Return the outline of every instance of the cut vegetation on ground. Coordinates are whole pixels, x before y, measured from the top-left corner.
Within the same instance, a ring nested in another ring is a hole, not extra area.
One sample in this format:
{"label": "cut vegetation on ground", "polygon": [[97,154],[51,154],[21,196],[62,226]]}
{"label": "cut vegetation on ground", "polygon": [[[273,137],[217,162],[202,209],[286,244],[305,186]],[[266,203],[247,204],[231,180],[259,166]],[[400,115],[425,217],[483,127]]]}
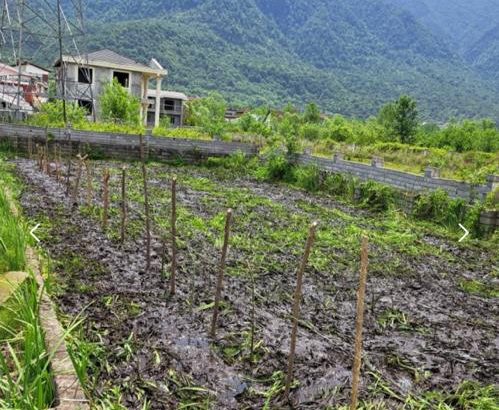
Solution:
{"label": "cut vegetation on ground", "polygon": [[[291,310],[297,266],[302,254],[309,223],[319,221],[316,241],[305,273],[291,399],[299,409],[337,409],[349,403],[360,240],[362,233],[369,237],[370,245],[360,397],[362,408],[451,409],[493,409],[497,402],[496,350],[498,253],[495,238],[458,244],[459,235],[430,223],[422,223],[394,209],[378,212],[340,201],[326,194],[312,194],[287,185],[262,182],[223,166],[205,167],[147,164],[149,206],[152,223],[151,269],[146,270],[143,176],[141,165],[91,161],[91,190],[82,172],[79,192],[67,198],[65,186],[41,172],[33,161],[17,160],[16,167],[26,186],[21,202],[27,217],[43,225],[40,234],[53,262],[49,289],[59,308],[61,318],[70,321],[83,311],[84,319],[80,331],[72,335],[71,349],[89,399],[100,408],[225,408],[286,408],[283,397],[290,338]],[[233,208],[233,222],[216,339],[209,337],[226,210]],[[170,296],[170,189],[173,176],[177,176],[178,252],[176,294]],[[121,166],[126,165],[127,219],[125,242],[121,243]],[[110,170],[108,223],[105,232],[102,228],[102,176],[106,168]],[[73,167],[73,186],[79,172]],[[89,190],[93,201],[87,203]]]}

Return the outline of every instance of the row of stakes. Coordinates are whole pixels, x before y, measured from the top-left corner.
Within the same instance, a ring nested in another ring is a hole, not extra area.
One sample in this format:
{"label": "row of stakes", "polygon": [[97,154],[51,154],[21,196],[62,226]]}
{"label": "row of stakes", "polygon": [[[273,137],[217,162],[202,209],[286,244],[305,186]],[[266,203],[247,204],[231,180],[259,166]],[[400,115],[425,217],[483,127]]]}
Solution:
{"label": "row of stakes", "polygon": [[[360,279],[357,295],[354,349],[354,357],[352,373],[352,387],[350,409],[357,410],[362,354],[363,330],[365,298],[368,264],[368,238],[364,235],[361,241]],[[292,310],[292,325],[284,395],[286,400],[289,400],[289,395],[294,376],[294,364],[296,353],[296,345],[302,293],[303,278],[315,239],[318,222],[313,222],[309,228],[303,255],[297,271]],[[210,331],[211,338],[216,337],[220,303],[222,297],[224,274],[230,239],[230,229],[233,217],[233,211],[229,208],[226,213],[223,244],[216,284],[214,305]],[[174,295],[176,291],[177,251],[176,241],[177,235],[176,223],[177,217],[177,179],[175,175],[171,182],[171,225],[170,229],[171,245],[171,268],[169,285],[171,294]],[[77,154],[78,166],[74,186],[72,191],[69,177],[71,160],[68,160],[66,179],[66,195],[72,194],[72,202],[77,203],[79,188],[84,168],[87,176],[87,204],[91,204],[93,196],[92,172],[88,157]],[[55,146],[53,151],[54,165],[54,171],[51,163],[48,148],[37,145],[38,168],[50,176],[55,175],[58,182],[62,180],[61,162],[61,147]],[[146,270],[150,269],[151,251],[151,235],[148,198],[147,169],[143,154],[143,149],[141,149],[142,169],[145,208],[146,234]],[[125,242],[125,237],[127,218],[126,167],[121,168],[121,221],[120,226],[121,242]],[[102,227],[105,231],[108,226],[110,171],[105,167],[102,178],[102,201],[103,205],[102,220]]]}

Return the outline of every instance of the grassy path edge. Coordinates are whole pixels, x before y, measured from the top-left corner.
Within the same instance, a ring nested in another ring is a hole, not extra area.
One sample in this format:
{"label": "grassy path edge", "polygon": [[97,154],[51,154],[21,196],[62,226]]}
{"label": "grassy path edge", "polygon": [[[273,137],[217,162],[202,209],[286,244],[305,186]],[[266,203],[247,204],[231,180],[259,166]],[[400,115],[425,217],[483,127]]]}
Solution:
{"label": "grassy path edge", "polygon": [[[39,254],[32,248],[28,245],[26,250],[27,262],[27,270],[33,272],[34,277],[38,285],[41,298],[40,311],[40,320],[45,336],[45,344],[50,357],[51,368],[53,373],[53,377],[56,388],[56,397],[59,404],[55,409],[60,410],[84,410],[89,409],[88,402],[84,393],[66,345],[65,340],[67,333],[58,320],[53,303],[48,295],[45,291],[45,285],[44,280],[41,274]],[[13,200],[12,195],[9,189],[5,186],[4,191],[11,208],[12,215],[19,216],[20,213]]]}

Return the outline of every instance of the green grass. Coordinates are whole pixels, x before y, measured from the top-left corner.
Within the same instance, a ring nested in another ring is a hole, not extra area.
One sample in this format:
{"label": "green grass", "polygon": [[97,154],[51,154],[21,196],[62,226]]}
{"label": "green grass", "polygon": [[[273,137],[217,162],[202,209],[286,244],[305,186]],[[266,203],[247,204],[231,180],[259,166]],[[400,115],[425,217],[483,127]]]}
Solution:
{"label": "green grass", "polygon": [[3,349],[3,353],[0,357],[0,408],[33,410],[50,408],[55,400],[55,391],[50,366],[51,355],[47,352],[39,316],[41,295],[34,279],[30,279],[21,286],[2,309],[4,313],[0,317],[0,326],[2,333],[0,344]]}
{"label": "green grass", "polygon": [[[6,191],[3,188],[0,192],[0,273],[11,271],[18,271],[23,270],[26,261],[25,258],[26,236],[20,219],[13,215],[9,201],[6,195]],[[9,187],[9,178],[4,178],[5,174],[1,158],[0,161],[0,181],[3,187]]]}

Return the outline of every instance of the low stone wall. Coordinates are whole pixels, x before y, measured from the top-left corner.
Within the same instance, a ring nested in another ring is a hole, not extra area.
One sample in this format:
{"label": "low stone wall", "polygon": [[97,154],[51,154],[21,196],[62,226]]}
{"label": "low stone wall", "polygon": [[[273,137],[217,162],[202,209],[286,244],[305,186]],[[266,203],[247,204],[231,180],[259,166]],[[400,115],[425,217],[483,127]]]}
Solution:
{"label": "low stone wall", "polygon": [[499,186],[499,176],[492,175],[488,177],[488,183],[485,185],[475,185],[460,181],[439,178],[439,174],[438,169],[430,167],[427,168],[424,176],[384,168],[383,158],[373,157],[371,165],[344,160],[341,154],[338,153],[331,159],[312,156],[308,153],[296,155],[296,163],[303,165],[314,165],[322,170],[335,173],[349,174],[362,180],[374,180],[378,182],[392,186],[403,191],[414,192],[430,191],[441,189],[447,192],[451,198],[462,198],[471,202],[472,200],[477,199],[483,200],[489,193]]}
{"label": "low stone wall", "polygon": [[[373,157],[370,165],[344,160],[341,153],[337,153],[330,159],[312,156],[310,152],[294,156],[294,161],[301,165],[313,165],[322,171],[334,173],[347,174],[364,181],[373,180],[394,187],[403,194],[396,200],[403,209],[410,211],[419,192],[428,192],[440,189],[446,191],[453,198],[463,198],[471,203],[474,199],[483,200],[491,192],[499,187],[499,176],[489,175],[486,185],[475,185],[464,182],[439,178],[439,170],[432,167],[427,168],[424,176],[384,168],[384,160],[379,157]],[[493,230],[499,227],[499,211],[484,211],[479,219],[481,224]]]}
{"label": "low stone wall", "polygon": [[[11,124],[0,124],[0,141],[8,141],[15,149],[26,152],[36,152],[36,145],[42,145],[47,144],[51,147],[57,144],[66,155],[70,150],[73,154],[77,152],[89,153],[96,157],[103,157],[116,159],[133,160],[140,158],[140,136],[123,134],[103,133],[86,131],[45,128]],[[258,151],[257,147],[249,144],[218,141],[206,141],[172,138],[165,138],[149,136],[143,136],[146,154],[150,159],[165,160],[181,159],[187,161],[196,161],[215,156],[226,156],[239,151],[251,156],[256,155]]]}

